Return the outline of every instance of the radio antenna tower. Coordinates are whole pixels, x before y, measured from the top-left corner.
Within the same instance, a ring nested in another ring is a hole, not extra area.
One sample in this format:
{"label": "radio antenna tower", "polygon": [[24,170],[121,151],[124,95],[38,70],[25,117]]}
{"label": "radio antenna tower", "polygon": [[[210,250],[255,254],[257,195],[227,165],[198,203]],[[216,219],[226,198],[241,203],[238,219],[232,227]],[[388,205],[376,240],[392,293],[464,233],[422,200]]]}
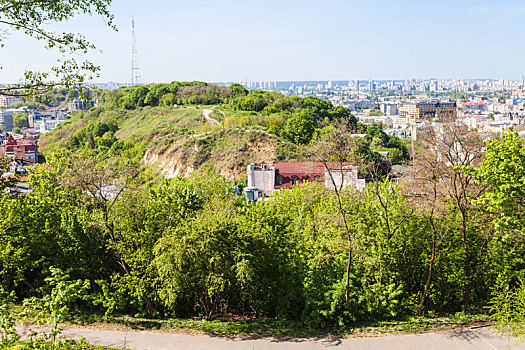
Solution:
{"label": "radio antenna tower", "polygon": [[135,32],[134,20],[132,17],[132,57],[131,78],[131,84],[132,86],[136,85],[140,83],[140,75],[139,68],[138,53]]}

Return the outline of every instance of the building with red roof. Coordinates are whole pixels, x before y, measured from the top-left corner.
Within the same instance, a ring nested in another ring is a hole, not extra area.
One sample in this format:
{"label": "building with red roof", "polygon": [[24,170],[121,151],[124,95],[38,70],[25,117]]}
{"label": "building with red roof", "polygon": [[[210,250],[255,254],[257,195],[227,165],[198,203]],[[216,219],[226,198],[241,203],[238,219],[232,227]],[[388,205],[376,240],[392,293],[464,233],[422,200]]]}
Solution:
{"label": "building with red roof", "polygon": [[0,146],[0,157],[8,157],[12,158],[16,161],[23,165],[36,165],[38,158],[38,152],[37,143],[36,139],[31,139],[29,138],[16,140],[11,133],[7,138]]}
{"label": "building with red roof", "polygon": [[358,179],[358,167],[352,163],[327,163],[326,165],[320,162],[280,162],[272,164],[264,164],[256,165],[252,163],[247,167],[248,183],[246,190],[257,194],[254,199],[269,195],[276,191],[293,188],[294,186],[310,182],[315,182],[322,183],[328,188],[334,188],[334,185],[341,189],[352,187],[362,191],[365,185],[365,179]]}

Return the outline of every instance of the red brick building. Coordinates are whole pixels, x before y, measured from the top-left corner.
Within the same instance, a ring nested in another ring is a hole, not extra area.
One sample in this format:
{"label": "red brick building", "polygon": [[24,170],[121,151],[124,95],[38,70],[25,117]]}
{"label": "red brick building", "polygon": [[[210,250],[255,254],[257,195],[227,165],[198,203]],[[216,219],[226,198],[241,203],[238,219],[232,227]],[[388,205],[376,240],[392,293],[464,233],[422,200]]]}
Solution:
{"label": "red brick building", "polygon": [[10,133],[8,137],[0,146],[0,157],[8,157],[12,158],[20,163],[24,165],[33,165],[37,163],[38,157],[37,141],[34,139],[25,139],[15,140],[13,136]]}
{"label": "red brick building", "polygon": [[274,163],[273,165],[276,171],[276,176],[274,189],[291,188],[295,185],[313,181],[320,182],[325,182],[325,168],[322,162],[281,162],[279,163]]}
{"label": "red brick building", "polygon": [[309,182],[316,182],[324,184],[328,188],[334,188],[334,183],[340,188],[353,187],[359,190],[363,189],[365,185],[365,179],[358,179],[358,170],[356,165],[352,163],[331,163],[327,164],[331,174],[331,177],[323,163],[317,162],[279,162],[281,163],[255,165],[251,164],[247,167],[248,183],[248,191],[258,191],[258,197],[271,195],[275,191],[293,188],[293,186]]}

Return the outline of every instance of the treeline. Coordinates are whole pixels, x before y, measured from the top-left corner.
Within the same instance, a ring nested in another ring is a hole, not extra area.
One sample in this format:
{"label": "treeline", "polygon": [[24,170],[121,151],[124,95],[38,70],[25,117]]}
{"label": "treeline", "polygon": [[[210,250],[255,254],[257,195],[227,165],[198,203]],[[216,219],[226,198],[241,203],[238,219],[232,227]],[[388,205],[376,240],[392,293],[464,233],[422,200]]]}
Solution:
{"label": "treeline", "polygon": [[[515,133],[488,144],[485,155],[480,151],[485,145],[466,131],[453,127],[443,136],[431,134],[419,144],[427,151],[421,153],[410,181],[396,185],[375,176],[363,193],[352,191],[329,191],[315,184],[307,184],[276,195],[268,202],[253,204],[245,202],[236,192],[237,185],[213,176],[197,176],[191,179],[172,179],[154,183],[126,157],[86,157],[64,151],[47,156],[48,163],[36,166],[29,179],[34,193],[12,197],[2,191],[0,233],[0,283],[5,289],[15,291],[19,300],[42,295],[43,280],[56,268],[67,271],[72,279],[90,280],[89,299],[75,303],[79,308],[110,314],[146,315],[150,317],[197,317],[212,318],[225,314],[235,314],[298,320],[311,327],[345,327],[360,321],[381,320],[419,314],[433,315],[461,311],[484,310],[498,289],[509,293],[515,290],[525,270],[524,222],[522,216],[525,191],[522,176],[525,165],[525,144]],[[462,139],[466,154],[461,156],[435,145],[452,145]],[[353,152],[342,149],[340,154]]]}
{"label": "treeline", "polygon": [[101,95],[101,100],[114,107],[131,110],[140,107],[151,106],[195,105],[199,104],[208,105],[227,103],[229,99],[235,94],[235,87],[231,88],[200,82],[173,82],[169,84],[161,83],[128,87],[124,87],[114,91],[107,91]]}

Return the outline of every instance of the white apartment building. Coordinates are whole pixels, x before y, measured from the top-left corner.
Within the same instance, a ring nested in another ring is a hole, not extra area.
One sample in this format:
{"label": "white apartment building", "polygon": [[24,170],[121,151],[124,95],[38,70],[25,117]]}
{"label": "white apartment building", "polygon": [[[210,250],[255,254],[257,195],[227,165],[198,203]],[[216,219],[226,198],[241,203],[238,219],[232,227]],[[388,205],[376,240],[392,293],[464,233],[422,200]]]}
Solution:
{"label": "white apartment building", "polygon": [[22,101],[22,99],[18,97],[12,96],[0,95],[0,107],[5,107],[10,108],[13,103]]}

